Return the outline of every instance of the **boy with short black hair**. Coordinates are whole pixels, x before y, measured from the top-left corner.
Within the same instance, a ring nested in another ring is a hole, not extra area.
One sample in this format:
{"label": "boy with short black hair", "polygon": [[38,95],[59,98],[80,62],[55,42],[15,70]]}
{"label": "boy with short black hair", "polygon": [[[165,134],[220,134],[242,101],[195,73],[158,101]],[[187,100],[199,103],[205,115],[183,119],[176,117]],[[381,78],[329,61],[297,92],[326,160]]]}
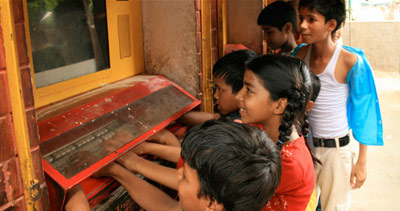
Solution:
{"label": "boy with short black hair", "polygon": [[132,198],[136,202],[146,210],[168,211],[175,210],[234,210],[238,211],[261,210],[272,196],[280,181],[281,167],[280,151],[268,136],[259,129],[249,125],[219,120],[210,120],[201,125],[197,125],[188,131],[182,143],[181,155],[185,162],[184,167],[178,170],[178,188],[179,202],[171,198],[159,189],[140,179],[128,170],[117,164],[112,164],[99,172],[96,176],[111,176],[124,186]]}
{"label": "boy with short black hair", "polygon": [[207,120],[220,117],[230,119],[228,120],[240,119],[239,110],[235,97],[238,92],[243,86],[243,79],[247,64],[252,60],[258,56],[253,50],[237,50],[239,51],[234,51],[220,58],[213,66],[213,74],[215,90],[214,97],[218,115],[216,116],[211,116],[214,115],[204,112],[189,112],[183,116],[180,120],[187,124],[194,125],[202,123]]}
{"label": "boy with short black hair", "polygon": [[297,45],[295,40],[294,33],[296,26],[296,19],[297,15],[295,10],[288,2],[280,1],[275,1],[265,7],[259,15],[257,22],[262,28],[264,32],[264,36],[269,48],[281,55],[290,55],[293,50]]}
{"label": "boy with short black hair", "polygon": [[[299,0],[300,31],[304,43],[309,44],[299,49],[296,56],[304,60],[308,67],[321,79],[321,90],[309,115],[317,157],[323,164],[316,167],[317,185],[321,191],[320,197],[323,210],[333,210],[337,209],[348,210],[350,206],[350,189],[360,188],[366,180],[366,173],[367,145],[383,145],[382,122],[378,100],[371,68],[362,50],[334,43],[332,39],[333,34],[338,30],[345,19],[346,12],[344,0]],[[353,166],[353,152],[349,144],[350,139],[348,133],[351,128],[353,136],[359,143],[359,155],[357,161]]]}

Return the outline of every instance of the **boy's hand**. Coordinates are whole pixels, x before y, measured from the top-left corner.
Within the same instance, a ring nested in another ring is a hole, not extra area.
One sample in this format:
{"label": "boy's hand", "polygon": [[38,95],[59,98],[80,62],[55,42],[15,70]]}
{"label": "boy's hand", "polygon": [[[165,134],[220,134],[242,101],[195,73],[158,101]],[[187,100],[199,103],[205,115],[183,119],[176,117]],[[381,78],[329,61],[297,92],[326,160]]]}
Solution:
{"label": "boy's hand", "polygon": [[148,139],[150,141],[162,144],[171,146],[180,147],[180,143],[176,136],[171,132],[165,129],[163,129]]}
{"label": "boy's hand", "polygon": [[134,135],[129,131],[126,129],[122,127],[121,126],[122,129],[121,130],[117,132],[109,139],[103,142],[102,144],[105,152],[108,154],[118,149],[130,141],[134,139]]}
{"label": "boy's hand", "polygon": [[117,165],[114,161],[113,163],[111,163],[101,169],[93,174],[92,177],[103,177],[108,176],[108,177],[112,176],[113,172],[114,174],[114,169],[118,167],[118,163]]}
{"label": "boy's hand", "polygon": [[138,155],[140,155],[147,154],[149,151],[148,146],[152,144],[149,143],[147,142],[143,142],[141,143],[136,146],[131,151]]}
{"label": "boy's hand", "polygon": [[117,162],[124,167],[129,170],[133,172],[137,172],[138,170],[137,164],[142,160],[144,159],[140,157],[135,153],[131,151],[129,151],[124,155],[116,160],[116,162]]}
{"label": "boy's hand", "polygon": [[360,188],[364,183],[366,179],[367,173],[366,168],[366,164],[363,164],[358,162],[354,165],[353,166],[351,171],[350,182],[351,188],[354,189]]}

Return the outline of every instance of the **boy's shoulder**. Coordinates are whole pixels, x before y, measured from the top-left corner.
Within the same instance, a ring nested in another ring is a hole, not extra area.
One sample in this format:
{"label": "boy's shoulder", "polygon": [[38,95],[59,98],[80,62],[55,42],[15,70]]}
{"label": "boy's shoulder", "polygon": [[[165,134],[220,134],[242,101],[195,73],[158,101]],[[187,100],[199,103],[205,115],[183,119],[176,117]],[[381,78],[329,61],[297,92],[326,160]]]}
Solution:
{"label": "boy's shoulder", "polygon": [[[341,51],[342,59],[344,63],[351,66],[351,67],[356,63],[357,59],[358,59],[356,54],[347,50],[348,49],[342,48]],[[299,45],[295,56],[303,60],[306,56],[308,49],[311,46],[309,45]]]}
{"label": "boy's shoulder", "polygon": [[356,63],[358,59],[358,57],[355,53],[351,52],[344,48],[342,48],[340,54],[339,59],[338,57],[338,62],[340,62],[343,66],[345,70],[350,71]]}

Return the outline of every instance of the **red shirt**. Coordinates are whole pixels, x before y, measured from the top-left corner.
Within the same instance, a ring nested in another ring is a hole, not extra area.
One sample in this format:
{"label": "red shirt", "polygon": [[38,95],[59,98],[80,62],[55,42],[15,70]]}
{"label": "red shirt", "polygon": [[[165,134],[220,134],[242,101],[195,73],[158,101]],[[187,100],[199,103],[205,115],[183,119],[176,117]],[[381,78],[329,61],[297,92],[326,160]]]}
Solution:
{"label": "red shirt", "polygon": [[181,156],[180,156],[178,161],[176,165],[176,169],[182,168],[184,165],[184,161]]}
{"label": "red shirt", "polygon": [[290,143],[283,146],[281,154],[282,164],[281,180],[279,185],[273,196],[264,208],[263,210],[286,210],[295,211],[299,210],[304,211],[308,204],[314,189],[315,183],[315,176],[312,158],[307,147],[303,136]]}

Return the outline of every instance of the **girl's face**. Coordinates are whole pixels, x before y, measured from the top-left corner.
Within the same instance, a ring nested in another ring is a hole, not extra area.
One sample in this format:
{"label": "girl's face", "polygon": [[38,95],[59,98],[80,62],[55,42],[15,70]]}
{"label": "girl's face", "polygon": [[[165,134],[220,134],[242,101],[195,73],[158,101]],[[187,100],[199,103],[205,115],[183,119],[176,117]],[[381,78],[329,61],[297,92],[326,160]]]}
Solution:
{"label": "girl's face", "polygon": [[244,76],[244,85],[242,89],[238,93],[236,96],[240,110],[239,110],[243,123],[253,123],[265,125],[269,125],[267,123],[273,119],[271,118],[274,114],[274,107],[276,103],[271,99],[269,91],[264,88],[263,83],[259,77],[254,74],[251,70],[246,70]]}

